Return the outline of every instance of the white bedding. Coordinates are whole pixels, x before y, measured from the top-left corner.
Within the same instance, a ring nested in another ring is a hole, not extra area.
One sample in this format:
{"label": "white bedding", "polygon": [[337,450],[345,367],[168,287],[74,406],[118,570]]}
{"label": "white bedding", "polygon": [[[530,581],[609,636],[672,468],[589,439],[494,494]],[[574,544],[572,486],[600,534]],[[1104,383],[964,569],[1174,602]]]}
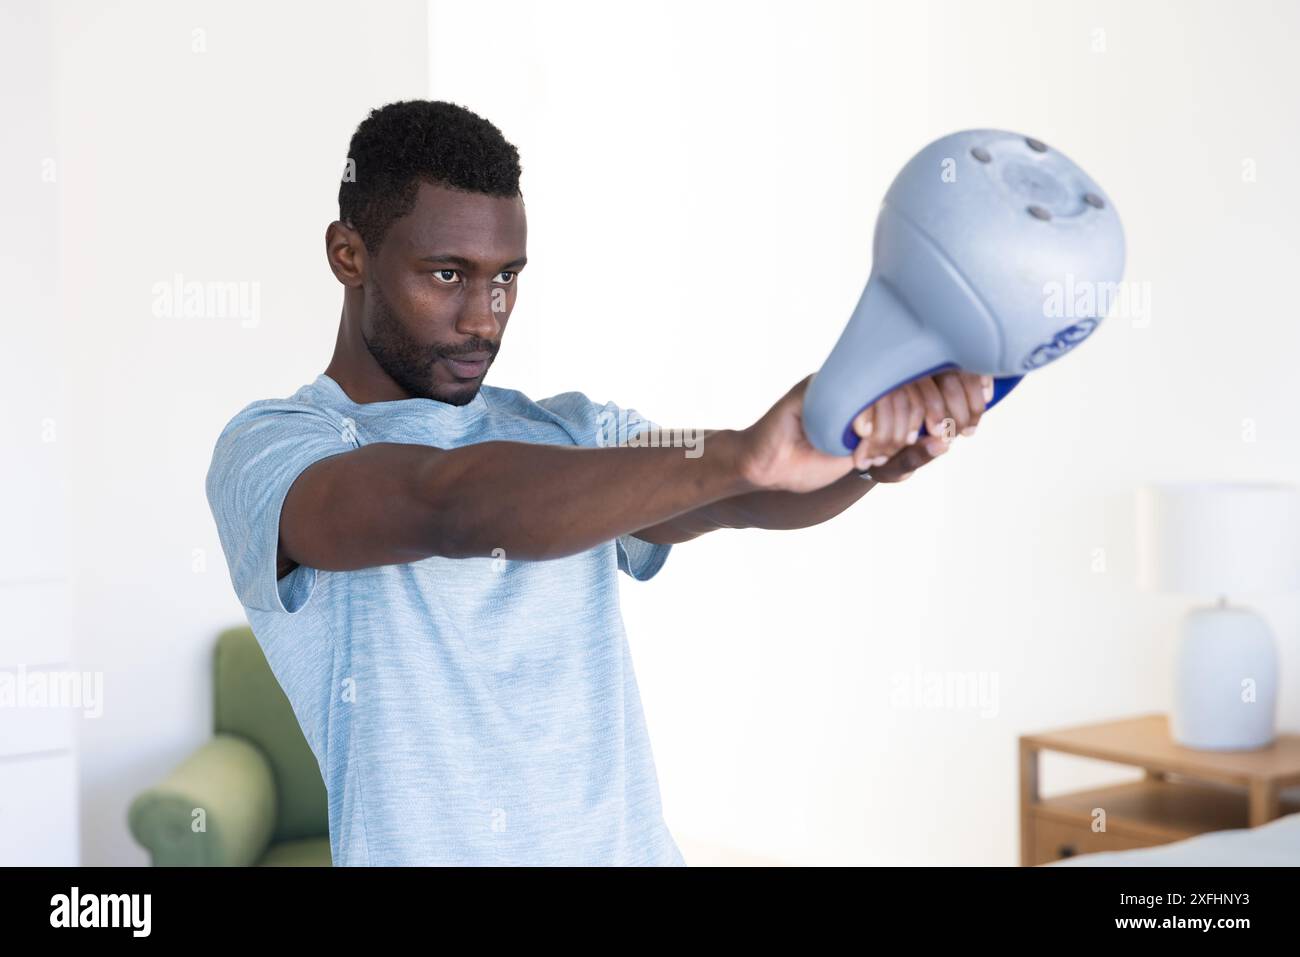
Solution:
{"label": "white bedding", "polygon": [[1165,845],[1125,851],[1085,854],[1055,862],[1046,866],[1140,866],[1144,867],[1191,866],[1300,866],[1300,813],[1294,813],[1255,828],[1215,831]]}

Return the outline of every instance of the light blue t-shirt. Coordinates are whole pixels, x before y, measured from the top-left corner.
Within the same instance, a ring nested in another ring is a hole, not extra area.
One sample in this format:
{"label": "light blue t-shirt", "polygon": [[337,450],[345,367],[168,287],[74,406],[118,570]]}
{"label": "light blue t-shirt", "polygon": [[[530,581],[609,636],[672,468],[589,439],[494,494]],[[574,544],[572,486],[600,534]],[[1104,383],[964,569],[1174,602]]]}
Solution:
{"label": "light blue t-shirt", "polygon": [[543,561],[512,560],[508,554],[455,560],[440,557],[349,572],[328,572],[300,566],[277,583],[276,562],[280,508],[290,486],[307,465],[374,441],[422,444],[448,449],[491,440],[584,446],[609,445],[612,425],[631,423],[626,436],[650,425],[632,410],[595,402],[575,391],[534,402],[515,390],[483,386],[472,402],[460,407],[420,398],[356,405],[333,379],[323,373],[288,398],[253,402],[230,420],[217,441],[205,487],[235,589],[268,662],[293,707],[327,785],[330,844],[334,865],[683,865],[684,860],[663,819],[657,777],[618,599],[618,570],[642,581],[656,574],[671,549],[626,535],[570,557]]}

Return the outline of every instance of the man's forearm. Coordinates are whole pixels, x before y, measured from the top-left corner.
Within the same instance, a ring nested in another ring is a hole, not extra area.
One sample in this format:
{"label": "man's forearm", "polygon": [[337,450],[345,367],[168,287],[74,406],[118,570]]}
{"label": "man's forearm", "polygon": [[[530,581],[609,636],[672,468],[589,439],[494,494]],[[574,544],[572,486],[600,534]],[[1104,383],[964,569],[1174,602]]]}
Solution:
{"label": "man's forearm", "polygon": [[862,479],[855,470],[832,484],[814,492],[798,493],[775,491],[759,491],[740,494],[703,507],[705,513],[721,520],[725,527],[737,528],[794,529],[817,525],[839,515],[877,485],[876,481]]}
{"label": "man's forearm", "polygon": [[439,554],[454,557],[485,556],[500,548],[507,558],[542,560],[574,554],[612,539],[753,490],[740,467],[740,434],[731,429],[711,434],[709,454],[691,458],[674,448],[583,448],[500,441],[492,441],[454,449],[430,461],[420,479],[428,490],[428,526],[420,537],[439,544]]}
{"label": "man's forearm", "polygon": [[761,528],[775,530],[786,530],[809,527],[826,521],[843,512],[875,486],[877,482],[861,479],[855,471],[822,489],[807,493],[776,491],[759,491],[739,494],[701,507],[654,526],[638,530],[637,536],[653,543],[672,544],[688,541],[708,532],[726,528]]}
{"label": "man's forearm", "polygon": [[[671,544],[688,541],[705,533],[725,528],[757,528],[785,530],[809,527],[826,521],[843,512],[875,486],[876,482],[863,479],[854,471],[830,485],[813,492],[759,491],[743,492],[705,505],[660,524],[639,530],[637,536],[655,543]],[[705,445],[716,432],[704,431]]]}

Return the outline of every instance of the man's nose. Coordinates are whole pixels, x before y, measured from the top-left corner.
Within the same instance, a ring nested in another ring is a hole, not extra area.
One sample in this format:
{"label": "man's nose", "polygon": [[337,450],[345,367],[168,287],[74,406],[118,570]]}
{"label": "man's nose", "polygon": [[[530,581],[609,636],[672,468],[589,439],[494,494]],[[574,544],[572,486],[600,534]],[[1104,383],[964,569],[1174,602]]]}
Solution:
{"label": "man's nose", "polygon": [[499,337],[502,325],[507,317],[507,306],[504,291],[488,284],[487,288],[475,291],[472,295],[467,297],[466,304],[457,324],[457,330],[465,335],[494,340]]}

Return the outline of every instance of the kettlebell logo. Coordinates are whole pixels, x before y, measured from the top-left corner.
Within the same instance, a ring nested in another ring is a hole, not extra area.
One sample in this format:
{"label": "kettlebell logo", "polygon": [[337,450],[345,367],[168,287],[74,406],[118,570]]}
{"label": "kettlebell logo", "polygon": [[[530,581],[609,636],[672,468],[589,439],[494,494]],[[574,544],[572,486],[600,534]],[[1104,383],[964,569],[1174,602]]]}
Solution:
{"label": "kettlebell logo", "polygon": [[1073,348],[1089,336],[1101,321],[1095,318],[1085,318],[1061,330],[1048,342],[1036,347],[1022,363],[1022,368],[1026,370],[1036,369],[1049,363]]}

